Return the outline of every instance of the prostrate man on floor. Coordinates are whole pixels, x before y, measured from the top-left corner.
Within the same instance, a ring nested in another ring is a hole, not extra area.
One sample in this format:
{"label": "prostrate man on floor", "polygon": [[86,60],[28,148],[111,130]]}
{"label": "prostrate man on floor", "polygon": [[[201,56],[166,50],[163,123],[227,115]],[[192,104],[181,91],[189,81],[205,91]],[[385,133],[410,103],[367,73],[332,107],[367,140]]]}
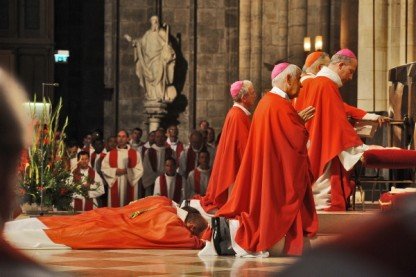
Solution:
{"label": "prostrate man on floor", "polygon": [[343,102],[339,90],[340,87],[352,79],[358,64],[357,58],[353,52],[347,49],[343,49],[333,55],[327,68],[325,65],[304,89],[304,106],[313,106],[317,109],[314,118],[306,124],[307,129],[310,135],[310,144],[308,150],[308,154],[310,159],[312,172],[316,181],[313,186],[314,199],[318,210],[324,209],[330,211],[346,211],[348,199],[352,191],[353,184],[349,181],[347,172],[357,163],[368,146],[364,145],[352,126],[348,121]]}
{"label": "prostrate man on floor", "polygon": [[128,146],[128,135],[126,131],[122,130],[118,132],[117,139],[117,148],[110,151],[105,157],[102,162],[102,171],[109,186],[108,197],[108,207],[121,207],[138,198],[138,182],[143,174],[143,165],[140,156],[137,151]]}
{"label": "prostrate man on floor", "polygon": [[89,187],[88,198],[83,197],[85,196],[75,194],[73,197],[73,201],[72,205],[75,211],[86,211],[91,210],[97,208],[99,204],[97,198],[104,194],[104,186],[101,178],[97,172],[93,168],[89,166],[89,152],[84,151],[80,151],[77,155],[78,162],[78,166],[72,173],[72,180],[76,182],[81,182],[83,186]]}
{"label": "prostrate man on floor", "polygon": [[41,248],[52,249],[117,249],[138,248],[157,249],[161,248],[184,249],[198,249],[203,246],[203,242],[200,238],[208,225],[201,215],[194,208],[178,208],[176,204],[165,197],[155,196],[141,199],[121,208],[100,208],[72,216],[56,216],[33,218],[13,221],[6,224],[4,235],[7,240],[18,248],[27,249]]}
{"label": "prostrate man on floor", "polygon": [[256,109],[250,130],[246,148],[235,182],[232,192],[224,206],[217,211],[216,216],[234,219],[230,221],[230,234],[233,241],[232,245],[237,256],[256,256],[265,257],[269,255],[268,251],[281,247],[284,249],[277,250],[278,254],[293,255],[301,255],[303,250],[304,236],[312,237],[316,234],[318,225],[311,187],[312,181],[310,171],[306,145],[308,140],[308,134],[303,123],[313,117],[313,110],[306,111],[303,120],[298,114],[291,104],[290,99],[296,97],[301,85],[299,80],[301,71],[297,66],[287,63],[280,63],[274,67],[271,76],[273,89],[262,97]]}
{"label": "prostrate man on floor", "polygon": [[230,89],[230,93],[234,103],[233,107],[229,111],[226,117],[222,130],[222,134],[217,148],[217,152],[213,166],[205,197],[202,198],[200,202],[206,212],[215,213],[217,209],[223,206],[227,200],[239,168],[247,142],[251,122],[250,118],[251,114],[250,110],[253,108],[257,95],[251,82],[247,80],[239,81],[232,84]]}

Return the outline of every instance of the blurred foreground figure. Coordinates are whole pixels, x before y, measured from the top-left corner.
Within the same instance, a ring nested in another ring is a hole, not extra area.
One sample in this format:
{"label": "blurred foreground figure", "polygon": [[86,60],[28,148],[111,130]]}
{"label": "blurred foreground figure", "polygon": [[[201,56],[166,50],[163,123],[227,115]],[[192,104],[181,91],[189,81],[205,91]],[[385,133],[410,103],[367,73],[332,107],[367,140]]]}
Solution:
{"label": "blurred foreground figure", "polygon": [[[0,198],[0,229],[3,233],[4,224],[9,218],[14,201],[14,191],[16,182],[17,168],[21,152],[31,141],[31,137],[29,131],[29,122],[22,111],[22,103],[27,101],[25,94],[19,84],[2,69],[0,67],[0,130],[4,131],[0,137],[0,177],[2,181],[0,184],[1,191]],[[0,276],[57,276],[57,274],[49,271],[28,258],[8,244],[1,235],[0,240]]]}
{"label": "blurred foreground figure", "polygon": [[416,272],[416,264],[414,260],[416,252],[416,196],[411,196],[406,199],[394,210],[376,217],[371,222],[367,222],[362,226],[357,226],[354,231],[344,235],[335,241],[318,248],[308,253],[297,263],[292,266],[281,275],[284,276],[414,276]]}

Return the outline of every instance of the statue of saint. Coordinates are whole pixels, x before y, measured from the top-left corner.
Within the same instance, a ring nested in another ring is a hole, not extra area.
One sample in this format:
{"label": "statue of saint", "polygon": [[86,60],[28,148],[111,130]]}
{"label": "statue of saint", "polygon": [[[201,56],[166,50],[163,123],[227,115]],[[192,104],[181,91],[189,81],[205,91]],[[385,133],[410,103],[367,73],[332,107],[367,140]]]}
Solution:
{"label": "statue of saint", "polygon": [[123,36],[134,46],[134,59],[136,67],[136,74],[140,81],[140,85],[146,90],[146,99],[153,101],[164,101],[171,102],[176,96],[176,89],[171,85],[173,81],[175,61],[176,56],[174,51],[169,42],[169,30],[167,25],[166,28],[160,28],[158,16],[153,16],[150,18],[151,28],[139,39],[133,39],[128,35]]}

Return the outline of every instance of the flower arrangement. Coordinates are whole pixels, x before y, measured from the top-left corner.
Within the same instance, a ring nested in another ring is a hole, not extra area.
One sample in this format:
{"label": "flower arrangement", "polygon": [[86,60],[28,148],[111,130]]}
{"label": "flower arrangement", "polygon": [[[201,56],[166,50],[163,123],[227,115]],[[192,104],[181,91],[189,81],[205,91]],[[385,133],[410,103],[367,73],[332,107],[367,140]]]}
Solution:
{"label": "flower arrangement", "polygon": [[32,144],[23,155],[22,163],[19,169],[19,187],[18,191],[22,199],[22,203],[35,204],[42,207],[54,207],[60,210],[71,210],[72,197],[74,193],[88,197],[88,188],[79,181],[73,180],[67,161],[64,142],[65,134],[65,130],[68,124],[68,117],[59,133],[59,124],[60,112],[62,108],[62,100],[60,99],[56,108],[53,112],[50,100],[43,99],[42,112],[38,112],[35,105],[30,106],[30,113],[34,126],[34,132]]}

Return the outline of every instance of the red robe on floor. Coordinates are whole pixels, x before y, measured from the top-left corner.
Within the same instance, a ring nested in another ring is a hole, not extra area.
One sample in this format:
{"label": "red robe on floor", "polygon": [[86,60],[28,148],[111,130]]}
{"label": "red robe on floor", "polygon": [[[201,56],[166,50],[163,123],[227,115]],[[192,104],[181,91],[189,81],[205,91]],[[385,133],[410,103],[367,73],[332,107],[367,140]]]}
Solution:
{"label": "red robe on floor", "polygon": [[267,93],[258,104],[252,123],[245,152],[235,182],[233,190],[226,204],[215,215],[239,219],[240,223],[235,240],[244,249],[250,251],[261,251],[268,250],[286,235],[285,252],[289,255],[300,255],[303,250],[303,235],[314,236],[317,231],[318,224],[316,211],[311,189],[311,177],[306,146],[308,135],[301,119],[289,101],[274,93]]}
{"label": "red robe on floor", "polygon": [[[183,221],[177,216],[176,208],[172,206],[172,201],[165,197],[157,196],[141,199],[129,205],[118,208],[101,208],[86,212],[82,214],[73,216],[65,216],[43,217],[38,218],[50,229],[43,230],[54,243],[66,245],[74,249],[114,249],[137,248],[155,249],[158,248],[178,248],[197,249],[202,248],[203,242],[186,228]],[[135,217],[131,219],[132,214],[137,211],[142,212]]]}
{"label": "red robe on floor", "polygon": [[324,173],[326,165],[331,161],[333,162],[331,169],[331,206],[329,210],[346,210],[346,201],[352,190],[352,186],[347,177],[347,173],[340,162],[338,156],[341,152],[350,148],[362,145],[363,143],[351,125],[348,121],[343,102],[337,86],[333,81],[326,77],[322,76],[318,76],[304,86],[306,93],[303,107],[314,106],[316,110],[314,117],[305,125],[310,134],[310,144],[308,150],[308,154],[310,159],[312,172],[314,176],[315,180]]}
{"label": "red robe on floor", "polygon": [[226,202],[228,198],[228,188],[234,183],[243,155],[247,142],[250,125],[250,119],[241,108],[233,106],[230,110],[227,115],[223,126],[221,138],[218,147],[207,189],[206,194],[200,201],[201,205],[207,212],[214,209],[222,207]]}

